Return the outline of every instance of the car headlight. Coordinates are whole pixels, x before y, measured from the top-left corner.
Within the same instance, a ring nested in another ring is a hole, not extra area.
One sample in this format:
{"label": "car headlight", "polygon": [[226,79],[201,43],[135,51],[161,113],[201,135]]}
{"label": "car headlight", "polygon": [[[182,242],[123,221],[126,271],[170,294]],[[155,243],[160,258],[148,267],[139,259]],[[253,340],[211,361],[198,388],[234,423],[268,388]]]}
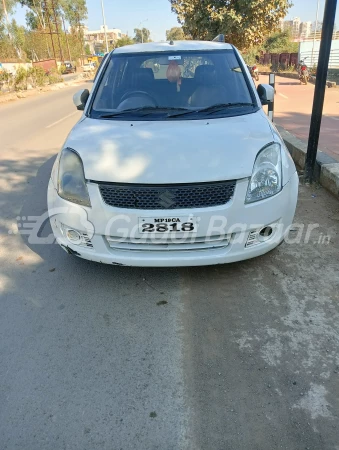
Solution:
{"label": "car headlight", "polygon": [[82,161],[78,154],[70,148],[64,148],[61,154],[59,165],[57,194],[64,199],[83,206],[91,207],[91,204],[85,179]]}
{"label": "car headlight", "polygon": [[272,143],[267,146],[260,151],[257,156],[248,188],[246,198],[246,203],[253,203],[273,196],[280,192],[282,188],[282,171],[281,148],[280,144]]}

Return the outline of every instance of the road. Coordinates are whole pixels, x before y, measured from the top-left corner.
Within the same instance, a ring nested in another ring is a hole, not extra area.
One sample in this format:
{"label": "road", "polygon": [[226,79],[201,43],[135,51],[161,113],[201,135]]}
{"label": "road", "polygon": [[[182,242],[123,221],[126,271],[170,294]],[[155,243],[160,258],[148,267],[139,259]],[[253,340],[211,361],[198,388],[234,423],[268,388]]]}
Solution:
{"label": "road", "polygon": [[62,76],[65,82],[74,80],[78,78],[79,74],[77,72],[75,73],[66,74]]}
{"label": "road", "polygon": [[[311,114],[313,102],[314,88],[314,84],[300,85],[300,81],[281,77],[276,77],[276,88],[277,94],[275,100],[275,121],[293,134],[304,141],[308,141]],[[334,158],[339,161],[339,88],[327,88],[325,96],[324,112],[319,143],[319,148]],[[261,76],[261,82],[263,82],[265,76]]]}
{"label": "road", "polygon": [[[0,156],[0,444],[1,450],[268,450],[283,449],[338,450],[339,440],[339,275],[339,203],[323,190],[301,186],[296,222],[305,225],[300,243],[285,243],[268,255],[241,263],[204,268],[154,269],[107,266],[89,262],[68,255],[55,244],[32,243],[24,233],[16,233],[29,218],[46,213],[46,189],[53,161],[69,130],[79,117],[71,102],[71,96],[77,88],[73,87],[0,106],[2,152]],[[306,225],[318,223],[307,240]],[[41,236],[48,236],[51,230],[47,221]],[[297,240],[296,227],[290,237]]]}

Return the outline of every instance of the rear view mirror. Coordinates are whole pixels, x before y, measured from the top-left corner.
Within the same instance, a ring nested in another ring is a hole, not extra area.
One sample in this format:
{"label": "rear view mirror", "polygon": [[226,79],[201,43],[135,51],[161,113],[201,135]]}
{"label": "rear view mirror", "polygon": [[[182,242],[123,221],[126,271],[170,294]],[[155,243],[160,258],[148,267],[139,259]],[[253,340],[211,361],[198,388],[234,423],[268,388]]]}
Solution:
{"label": "rear view mirror", "polygon": [[268,84],[260,84],[257,89],[258,94],[262,105],[268,105],[269,103],[273,103],[274,99],[274,88]]}
{"label": "rear view mirror", "polygon": [[89,96],[89,91],[88,89],[84,89],[75,93],[73,97],[73,102],[79,111],[80,110],[84,110],[86,104]]}

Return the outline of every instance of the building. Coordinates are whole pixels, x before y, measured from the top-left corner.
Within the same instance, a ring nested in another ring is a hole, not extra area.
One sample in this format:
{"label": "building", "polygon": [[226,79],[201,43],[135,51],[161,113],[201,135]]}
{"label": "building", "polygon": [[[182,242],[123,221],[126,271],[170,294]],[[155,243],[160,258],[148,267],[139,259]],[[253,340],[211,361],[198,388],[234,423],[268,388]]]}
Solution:
{"label": "building", "polygon": [[287,20],[283,22],[283,31],[291,30],[290,31],[293,38],[298,38],[300,34],[300,30],[301,22],[300,18],[297,17],[292,20]]}
{"label": "building", "polygon": [[311,36],[312,26],[312,22],[308,21],[310,22],[302,22],[300,26],[300,38],[305,39],[309,38],[310,34]]}
{"label": "building", "polygon": [[282,33],[284,30],[284,24],[285,22],[283,18],[282,17],[279,21],[279,28]]}
{"label": "building", "polygon": [[301,21],[299,17],[295,17],[292,22],[292,36],[295,38],[299,38],[300,35]]}
{"label": "building", "polygon": [[285,31],[290,30],[293,39],[297,40],[304,39],[308,39],[312,33],[312,22],[301,22],[301,19],[298,17],[296,17],[292,20],[285,20],[280,22],[280,27],[281,31]]}
{"label": "building", "polygon": [[[101,53],[102,51],[106,51],[105,34],[105,26],[102,25],[99,30],[88,30],[88,26],[84,28],[84,37],[85,45],[89,44],[90,51],[94,54]],[[110,29],[106,25],[106,31],[108,43],[111,46],[113,46],[115,42],[121,38],[127,36],[121,30],[116,28]]]}

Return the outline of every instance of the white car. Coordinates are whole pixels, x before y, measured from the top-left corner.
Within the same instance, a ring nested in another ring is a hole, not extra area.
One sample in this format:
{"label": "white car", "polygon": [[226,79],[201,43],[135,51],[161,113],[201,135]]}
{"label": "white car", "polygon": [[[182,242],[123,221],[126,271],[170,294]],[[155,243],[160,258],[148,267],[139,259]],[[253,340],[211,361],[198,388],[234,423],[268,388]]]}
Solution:
{"label": "white car", "polygon": [[119,48],[110,53],[101,65],[91,93],[84,89],[74,95],[74,103],[84,114],[69,135],[54,164],[48,189],[48,205],[51,225],[58,243],[70,254],[90,260],[108,264],[132,266],[193,266],[229,263],[259,256],[273,249],[283,241],[294,218],[298,192],[298,177],[294,163],[274,125],[266,115],[261,105],[273,101],[274,91],[270,85],[260,85],[257,91],[241,55],[233,45],[217,42],[180,41],[176,42],[138,44]]}
{"label": "white car", "polygon": [[95,66],[94,63],[87,63],[83,65],[82,68],[84,72],[90,72],[95,70]]}

